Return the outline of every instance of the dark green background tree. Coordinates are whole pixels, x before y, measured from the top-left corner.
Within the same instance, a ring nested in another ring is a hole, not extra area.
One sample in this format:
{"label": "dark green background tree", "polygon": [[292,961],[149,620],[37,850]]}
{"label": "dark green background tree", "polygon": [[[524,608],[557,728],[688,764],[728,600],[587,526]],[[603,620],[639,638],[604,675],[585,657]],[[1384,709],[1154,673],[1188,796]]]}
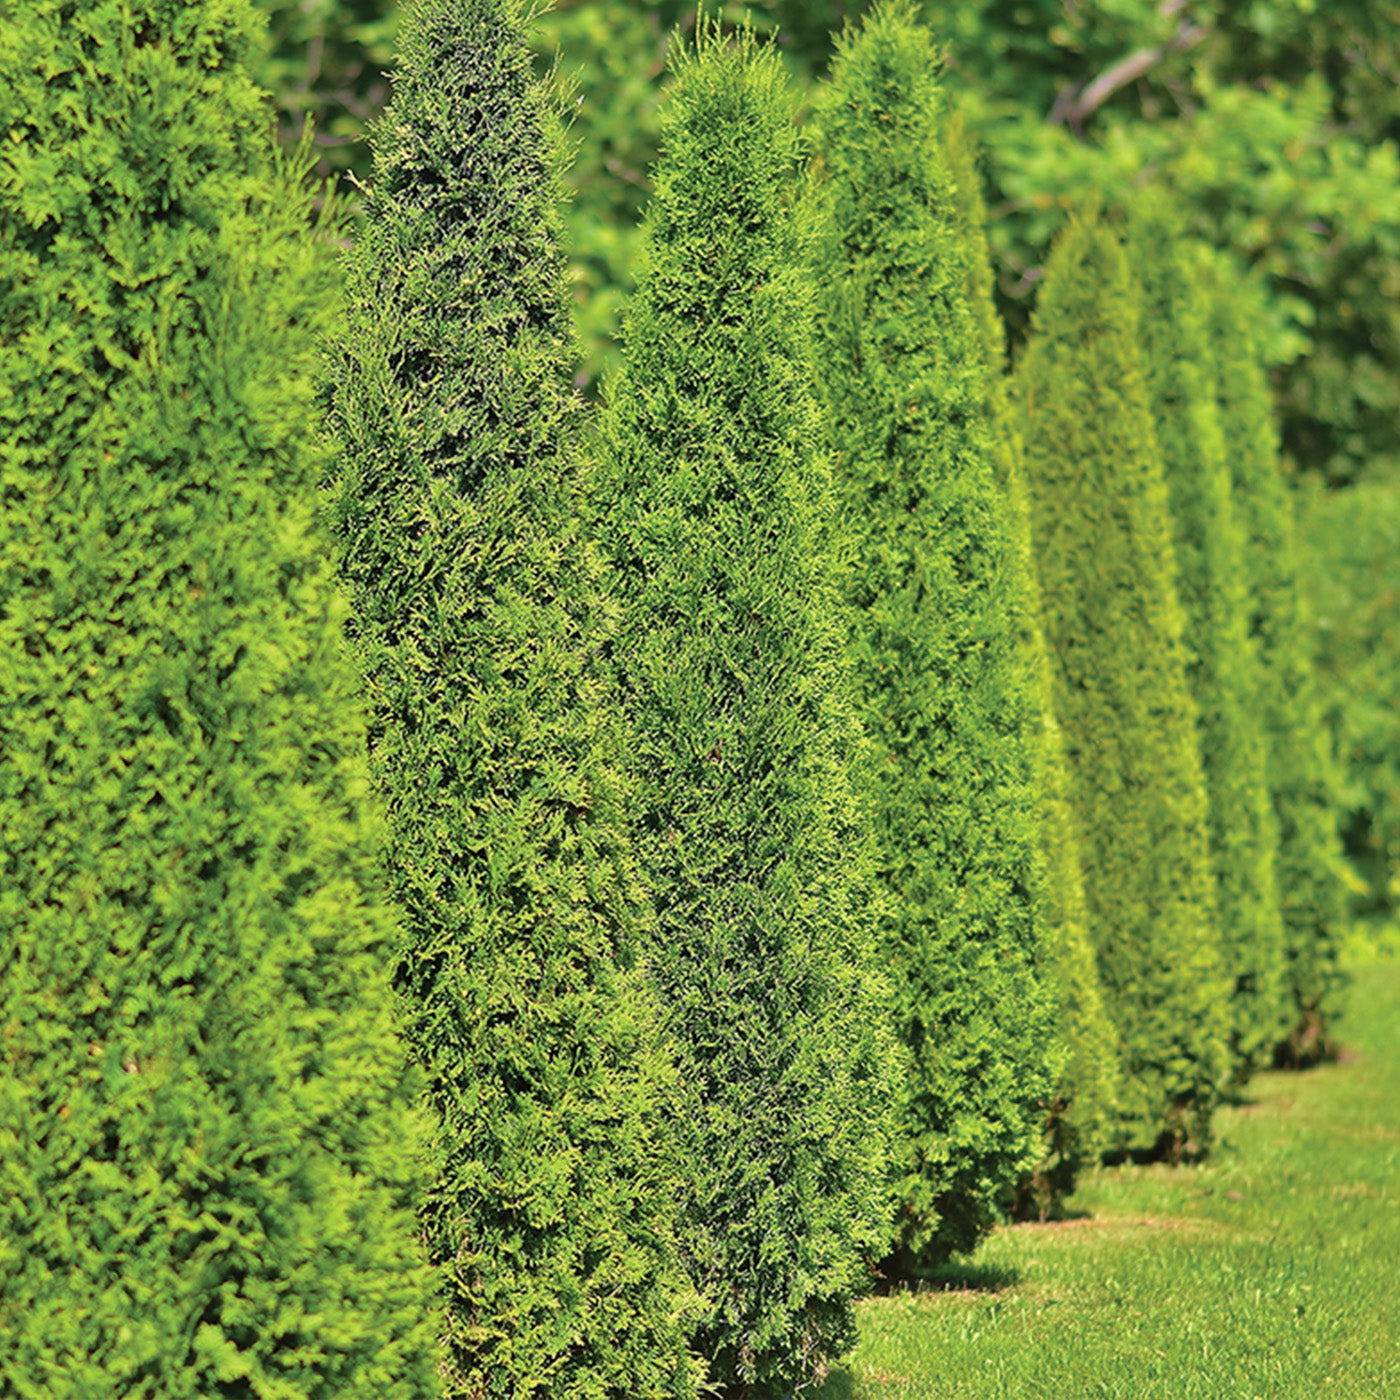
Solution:
{"label": "dark green background tree", "polygon": [[1241,1079],[1268,1060],[1285,1031],[1283,932],[1275,867],[1279,833],[1266,777],[1267,743],[1260,703],[1262,678],[1256,642],[1249,626],[1249,590],[1243,533],[1236,516],[1227,441],[1218,406],[1218,372],[1210,335],[1210,295],[1177,213],[1160,197],[1150,193],[1137,201],[1127,225],[1127,253],[1143,290],[1142,344],[1150,396],[1167,485],[1178,592],[1184,608],[1187,675],[1198,710],[1201,760],[1206,782],[1220,944],[1226,971],[1234,983],[1230,1006],[1231,1052]]}
{"label": "dark green background tree", "polygon": [[312,413],[316,339],[334,299],[334,262],[326,237],[312,235],[301,162],[275,159],[269,110],[244,68],[258,31],[244,2],[34,0],[0,18],[0,112],[7,134],[0,199],[0,825],[0,1392],[51,1397],[264,1395],[424,1400],[437,1392],[432,1283],[415,1244],[412,1202],[423,1184],[417,1093],[393,1030],[385,966],[396,930],[379,886],[361,712],[343,649],[342,612],[310,519],[323,460]]}
{"label": "dark green background tree", "polygon": [[882,983],[874,964],[875,891],[866,814],[856,800],[850,771],[862,748],[843,657],[845,623],[831,568],[829,473],[811,381],[810,302],[803,238],[785,203],[798,148],[776,55],[747,36],[730,47],[710,26],[676,58],[637,291],[627,310],[625,366],[609,392],[591,507],[609,552],[621,619],[614,647],[637,779],[635,840],[658,907],[652,972],[681,1052],[684,1252],[707,1305],[695,1341],[726,1394],[778,1396],[809,1380],[853,1341],[852,1297],[870,1281],[867,1259],[888,1247],[888,1096],[893,1067]]}
{"label": "dark green background tree", "polygon": [[1031,706],[1016,619],[1025,602],[1009,509],[994,479],[991,417],[982,338],[967,295],[970,249],[938,145],[939,102],[934,44],[905,3],[879,6],[841,45],[814,118],[818,383],[828,409],[836,454],[836,497],[851,556],[843,581],[852,616],[849,652],[863,722],[871,740],[875,822],[888,910],[882,941],[893,984],[895,1028],[908,1053],[909,1073],[897,1108],[896,1267],[908,1273],[972,1248],[995,1222],[998,1202],[1034,1160],[1049,1085],[1049,1013],[1032,898],[1036,811],[1027,752]]}
{"label": "dark green background tree", "polygon": [[1343,840],[1351,871],[1351,912],[1368,920],[1389,921],[1400,901],[1400,725],[1396,719],[1400,641],[1400,484],[1378,480],[1311,499],[1303,516],[1305,539],[1303,573],[1305,597],[1317,625],[1317,677],[1323,713],[1337,757],[1346,765],[1341,791]]}
{"label": "dark green background tree", "polygon": [[1053,707],[1062,727],[1083,843],[1085,886],[1103,991],[1120,1036],[1123,1065],[1117,1136],[1121,1145],[1173,1153],[1210,1140],[1212,1110],[1227,1070],[1225,1009],[1230,992],[1218,946],[1204,783],[1197,741],[1197,712],[1189,689],[1166,489],[1140,350],[1141,301],[1116,233],[1094,217],[1071,223],[1052,255],[1017,384],[1043,621],[1053,660]]}
{"label": "dark green background tree", "polygon": [[432,1258],[445,1275],[450,1395],[676,1397],[694,1389],[685,1343],[687,1291],[671,1238],[675,1215],[663,1117],[671,1073],[637,955],[650,919],[627,848],[616,709],[602,683],[599,657],[609,626],[596,550],[580,536],[578,413],[568,380],[576,357],[560,234],[560,144],[554,91],[533,77],[518,0],[411,0],[404,14],[393,103],[375,130],[376,159],[363,232],[349,260],[347,327],[331,363],[332,426],[341,443],[330,494],[340,570],[352,600],[354,646],[369,689],[372,769],[389,811],[387,869],[406,922],[396,975],[407,1005],[407,1034],[439,1118],[434,1186],[421,1215]]}

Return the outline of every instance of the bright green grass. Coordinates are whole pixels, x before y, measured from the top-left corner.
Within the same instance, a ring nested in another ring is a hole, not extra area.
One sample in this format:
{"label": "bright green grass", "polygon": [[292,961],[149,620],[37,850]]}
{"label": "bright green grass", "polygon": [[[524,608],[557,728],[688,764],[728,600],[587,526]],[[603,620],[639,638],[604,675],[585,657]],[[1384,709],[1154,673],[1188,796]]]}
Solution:
{"label": "bright green grass", "polygon": [[1400,960],[1384,959],[1358,966],[1343,1038],[1350,1052],[1341,1063],[1299,1075],[1267,1074],[1250,1084],[1250,1104],[1218,1115],[1218,1144],[1208,1164],[1190,1168],[1117,1168],[1096,1173],[1071,1204],[1086,1217],[1060,1224],[1003,1228],[939,1290],[869,1300],[860,1310],[860,1345],[849,1369],[834,1374],[818,1393],[822,1400],[945,1400],[961,1397],[1014,1397],[1018,1400],[1155,1400],[1309,1400],[1313,1397],[1400,1400]]}

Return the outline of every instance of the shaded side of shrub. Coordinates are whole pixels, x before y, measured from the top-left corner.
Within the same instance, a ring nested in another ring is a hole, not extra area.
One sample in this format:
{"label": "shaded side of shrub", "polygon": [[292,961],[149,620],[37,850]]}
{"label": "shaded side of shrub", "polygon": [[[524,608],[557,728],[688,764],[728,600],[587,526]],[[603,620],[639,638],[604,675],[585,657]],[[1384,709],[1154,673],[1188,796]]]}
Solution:
{"label": "shaded side of shrub", "polygon": [[1052,660],[1053,704],[1062,732],[1082,838],[1085,889],[1102,987],[1120,1039],[1123,1073],[1115,1135],[1120,1146],[1174,1153],[1209,1140],[1211,1114],[1228,1068],[1223,1008],[1229,997],[1217,939],[1204,784],[1197,741],[1197,713],[1186,678],[1182,607],[1177,595],[1167,496],[1140,350],[1140,296],[1115,233],[1095,218],[1081,218],[1063,234],[1048,264],[1031,340],[1015,380],[1042,613]]}
{"label": "shaded side of shrub", "polygon": [[135,0],[124,5],[36,0],[8,11],[0,34],[0,113],[6,132],[0,215],[0,915],[0,1392],[53,1397],[233,1395],[430,1397],[437,1392],[431,1278],[414,1240],[413,1200],[423,1187],[422,1133],[384,971],[395,930],[376,871],[378,833],[364,767],[365,728],[343,647],[343,614],[310,517],[323,458],[313,419],[316,337],[334,303],[334,257],[311,226],[301,167],[273,156],[270,113],[243,68],[257,31],[244,1]]}
{"label": "shaded side of shrub", "polygon": [[894,1056],[873,946],[875,889],[866,814],[855,798],[850,770],[862,751],[843,654],[845,625],[830,555],[829,473],[811,381],[810,296],[803,241],[786,202],[797,148],[788,95],[773,53],[744,38],[730,47],[705,26],[697,48],[678,55],[666,109],[664,149],[644,230],[642,271],[626,319],[625,366],[608,394],[592,508],[608,546],[622,617],[614,646],[638,784],[635,835],[658,910],[652,971],[681,1054],[685,1170],[680,1179],[686,1258],[707,1302],[695,1343],[729,1394],[782,1394],[811,1379],[853,1340],[852,1297],[869,1283],[868,1257],[887,1247],[888,1098]]}

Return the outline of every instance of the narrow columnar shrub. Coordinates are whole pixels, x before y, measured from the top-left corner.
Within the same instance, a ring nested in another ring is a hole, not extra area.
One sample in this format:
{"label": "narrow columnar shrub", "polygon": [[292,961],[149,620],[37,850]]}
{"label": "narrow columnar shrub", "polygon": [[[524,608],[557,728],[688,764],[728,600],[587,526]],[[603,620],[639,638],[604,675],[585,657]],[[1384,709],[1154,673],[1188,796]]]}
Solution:
{"label": "narrow columnar shrub", "polygon": [[993,475],[993,429],[982,335],[967,295],[970,248],[939,147],[935,46],[906,3],[878,6],[861,29],[844,35],[815,115],[814,245],[818,376],[837,453],[836,497],[851,556],[843,577],[851,614],[849,654],[872,753],[873,804],[888,914],[883,929],[897,1033],[908,1053],[908,1076],[897,1106],[895,1267],[907,1273],[971,1248],[996,1223],[998,1203],[1037,1158],[1044,1107],[1050,1096],[1050,1020],[1034,904],[1035,810],[1027,745],[1033,710],[1017,623],[1027,605],[1009,509]]}
{"label": "narrow columnar shrub", "polygon": [[273,156],[270,114],[242,67],[258,33],[244,0],[29,0],[0,14],[0,321],[0,967],[0,1393],[68,1400],[98,1396],[429,1397],[437,1392],[431,1277],[414,1239],[413,1199],[424,1182],[416,1086],[394,1033],[385,967],[395,925],[380,890],[361,716],[343,646],[342,613],[311,519],[323,458],[313,418],[316,335],[333,303],[334,257],[312,227],[300,163]]}
{"label": "narrow columnar shrub", "polygon": [[707,1302],[695,1340],[727,1394],[788,1394],[852,1341],[852,1298],[869,1280],[868,1258],[888,1246],[888,1120],[894,1049],[873,948],[876,892],[866,813],[855,799],[851,770],[862,750],[843,653],[845,622],[831,567],[829,473],[811,381],[810,300],[802,236],[785,202],[797,154],[789,100],[774,54],[745,37],[729,46],[705,26],[697,47],[676,57],[638,285],[626,318],[624,367],[608,393],[592,505],[609,549],[622,615],[614,650],[638,784],[634,830],[658,910],[651,971],[680,1050],[686,1172],[680,1182],[685,1256]]}
{"label": "narrow columnar shrub", "polygon": [[1278,437],[1258,329],[1263,320],[1242,272],[1221,255],[1198,252],[1211,301],[1209,334],[1218,366],[1217,397],[1243,540],[1249,629],[1258,646],[1261,670],[1258,708],[1267,738],[1267,778],[1279,832],[1277,868],[1290,1007],[1276,1058],[1288,1065],[1305,1065],[1330,1055],[1345,980],[1338,963],[1344,896],[1337,829],[1339,790],[1315,674],[1313,621],[1302,589],[1293,497],[1280,468]]}
{"label": "narrow columnar shrub", "polygon": [[1046,975],[1059,1035],[1068,1052],[1043,1119],[1044,1142],[1041,1158],[1016,1186],[1010,1204],[1015,1215],[1044,1217],[1058,1212],[1083,1167],[1096,1161],[1107,1145],[1119,1074],[1117,1038],[1105,1006],[1093,950],[1081,863],[1079,828],[1071,796],[1063,739],[1052,705],[1051,663],[1040,614],[1019,433],[1004,372],[1004,327],[994,304],[992,271],[975,143],[956,109],[943,114],[940,137],[954,184],[959,220],[969,241],[968,297],[979,325],[985,363],[998,481],[1011,507],[1021,582],[1020,642],[1030,677],[1030,756],[1038,819],[1036,857],[1032,882],[1033,907],[1046,953]]}
{"label": "narrow columnar shrub", "polygon": [[1074,805],[1080,821],[1085,890],[1103,992],[1120,1038],[1123,1071],[1115,1133],[1119,1146],[1173,1153],[1209,1138],[1211,1113],[1227,1071],[1225,1007],[1229,994],[1219,949],[1196,709],[1189,690],[1165,484],[1140,352],[1140,296],[1115,233],[1094,217],[1073,221],[1052,252],[1016,387],[1043,621],[1052,659],[1053,705],[1063,733]]}
{"label": "narrow columnar shrub", "polygon": [[437,1114],[436,1180],[421,1215],[432,1258],[444,1275],[449,1394],[473,1397],[678,1395],[693,1389],[662,1115],[670,1084],[659,1022],[635,956],[649,921],[626,842],[616,711],[601,683],[600,653],[610,624],[600,596],[598,551],[579,535],[578,411],[568,380],[576,351],[559,236],[560,138],[552,90],[533,77],[517,0],[412,0],[403,17],[393,101],[374,129],[375,163],[363,232],[348,261],[347,328],[332,357],[329,393],[339,453],[330,485],[339,566],[352,603],[353,640],[371,700],[371,766],[388,811],[387,869],[406,924],[396,974],[405,998],[407,1034]]}
{"label": "narrow columnar shrub", "polygon": [[1218,405],[1217,369],[1210,331],[1210,296],[1177,214],[1164,200],[1147,193],[1138,199],[1128,223],[1127,252],[1143,291],[1142,342],[1150,396],[1167,484],[1179,591],[1184,611],[1188,677],[1198,709],[1201,756],[1206,783],[1221,946],[1226,972],[1233,980],[1230,1039],[1236,1077],[1245,1078],[1271,1055],[1286,1031],[1283,935],[1275,868],[1279,834],[1266,775],[1267,742],[1260,702],[1261,674],[1257,644],[1250,631],[1244,538],[1235,512],[1228,447]]}

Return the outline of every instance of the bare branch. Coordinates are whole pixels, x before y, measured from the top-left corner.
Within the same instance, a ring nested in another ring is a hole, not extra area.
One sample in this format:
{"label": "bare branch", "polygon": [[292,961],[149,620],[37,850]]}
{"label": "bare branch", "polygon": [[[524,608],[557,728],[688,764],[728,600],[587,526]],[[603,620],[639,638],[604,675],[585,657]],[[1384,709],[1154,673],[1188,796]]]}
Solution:
{"label": "bare branch", "polygon": [[[1115,63],[1076,93],[1070,88],[1063,89],[1057,98],[1049,118],[1051,124],[1065,124],[1079,131],[1088,117],[1122,88],[1142,77],[1168,59],[1194,47],[1211,32],[1208,27],[1186,19],[1171,38],[1158,45],[1136,51]],[[1168,0],[1161,8],[1165,14],[1181,7]]]}

